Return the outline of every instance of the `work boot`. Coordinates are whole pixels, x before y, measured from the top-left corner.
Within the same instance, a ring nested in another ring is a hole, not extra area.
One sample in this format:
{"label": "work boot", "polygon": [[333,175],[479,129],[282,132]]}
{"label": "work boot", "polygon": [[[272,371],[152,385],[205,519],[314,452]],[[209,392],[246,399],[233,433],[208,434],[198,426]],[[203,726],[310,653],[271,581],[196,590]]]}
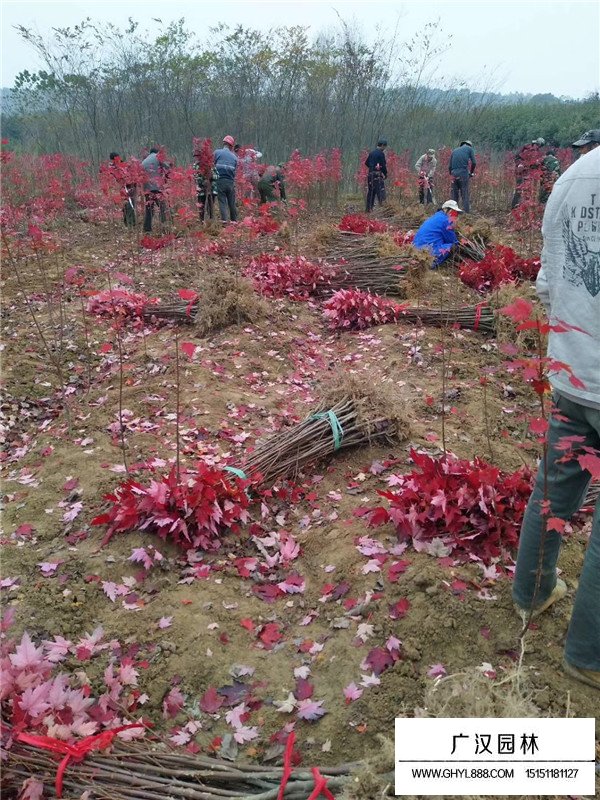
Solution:
{"label": "work boot", "polygon": [[581,668],[571,664],[564,659],[563,662],[563,669],[567,674],[585,684],[600,690],[600,671],[589,670]]}
{"label": "work boot", "polygon": [[524,623],[529,617],[531,612],[531,619],[535,619],[551,606],[551,605],[565,596],[567,592],[567,587],[565,582],[562,579],[558,578],[556,584],[552,592],[545,602],[541,606],[534,608],[532,613],[529,609],[525,609],[515,604],[516,611]]}

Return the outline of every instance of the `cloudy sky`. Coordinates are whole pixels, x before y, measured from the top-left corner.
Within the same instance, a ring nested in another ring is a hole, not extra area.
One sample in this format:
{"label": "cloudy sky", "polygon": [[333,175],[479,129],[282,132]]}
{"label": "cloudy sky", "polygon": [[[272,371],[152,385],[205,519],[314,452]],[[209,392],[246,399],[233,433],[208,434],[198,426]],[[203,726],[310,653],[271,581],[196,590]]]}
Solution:
{"label": "cloudy sky", "polygon": [[505,0],[501,2],[481,0],[444,0],[396,2],[341,2],[337,0],[290,2],[281,1],[264,2],[217,0],[207,3],[124,0],[116,2],[31,2],[25,0],[2,0],[2,86],[10,86],[19,71],[41,68],[32,49],[21,40],[13,26],[20,24],[47,35],[53,27],[73,26],[88,16],[97,21],[106,20],[123,27],[131,16],[151,32],[158,28],[153,16],[165,22],[184,17],[188,25],[201,38],[207,35],[210,27],[222,22],[264,29],[281,25],[307,25],[314,34],[339,27],[339,17],[358,26],[366,38],[373,40],[377,23],[390,32],[398,25],[401,40],[408,40],[425,22],[438,22],[439,41],[450,46],[438,62],[438,74],[466,83],[471,88],[491,88],[502,92],[551,93],[560,96],[583,97],[600,88],[600,3],[596,0]]}

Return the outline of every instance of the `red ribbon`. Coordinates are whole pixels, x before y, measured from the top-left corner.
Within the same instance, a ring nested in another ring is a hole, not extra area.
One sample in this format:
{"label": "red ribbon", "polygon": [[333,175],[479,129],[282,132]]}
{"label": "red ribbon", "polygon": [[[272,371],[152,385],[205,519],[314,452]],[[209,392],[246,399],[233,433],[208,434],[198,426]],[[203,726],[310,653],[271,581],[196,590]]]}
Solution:
{"label": "red ribbon", "polygon": [[[277,797],[277,800],[283,800],[286,786],[293,770],[291,765],[293,748],[295,741],[295,732],[293,731],[289,734],[285,747],[284,756],[283,773]],[[327,787],[327,780],[321,774],[318,768],[314,767],[311,770],[313,775],[315,787],[307,800],[315,800],[322,796],[329,800],[335,800],[334,796]]]}
{"label": "red ribbon", "polygon": [[70,761],[78,762],[83,760],[86,754],[94,750],[102,750],[109,746],[117,734],[122,731],[134,728],[144,728],[144,724],[129,724],[104,731],[99,734],[88,736],[73,745],[49,736],[38,736],[24,733],[20,733],[16,736],[16,740],[30,745],[51,751],[64,756],[58,767],[55,782],[55,790],[58,798],[62,798],[63,780],[64,774]]}
{"label": "red ribbon", "polygon": [[315,783],[315,788],[307,800],[315,800],[322,795],[327,800],[335,800],[334,796],[327,787],[327,780],[321,775],[319,769],[313,766],[312,771]]}
{"label": "red ribbon", "polygon": [[480,318],[481,320],[482,308],[488,303],[482,302],[477,305],[476,309],[476,313],[474,325],[474,330],[477,331],[479,326]]}
{"label": "red ribbon", "polygon": [[283,800],[285,788],[292,773],[292,769],[291,764],[293,747],[295,742],[295,733],[293,730],[288,736],[286,743],[284,754],[283,774],[278,793],[277,800]]}

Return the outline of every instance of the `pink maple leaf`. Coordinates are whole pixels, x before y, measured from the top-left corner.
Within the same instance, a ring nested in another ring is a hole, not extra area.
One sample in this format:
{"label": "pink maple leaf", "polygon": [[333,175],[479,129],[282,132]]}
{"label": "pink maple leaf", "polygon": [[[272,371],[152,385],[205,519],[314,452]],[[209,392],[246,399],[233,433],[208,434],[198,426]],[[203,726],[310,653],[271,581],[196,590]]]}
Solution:
{"label": "pink maple leaf", "polygon": [[181,729],[169,737],[170,741],[179,746],[183,746],[187,744],[191,739],[191,735],[187,730]]}
{"label": "pink maple leaf", "polygon": [[26,712],[33,719],[42,716],[51,706],[48,700],[51,683],[47,681],[35,687],[30,687],[25,690],[19,699],[18,703],[22,711]]}
{"label": "pink maple leaf", "polygon": [[158,622],[158,628],[160,629],[164,629],[170,627],[172,624],[173,617],[171,616],[168,617],[166,616],[160,618]]}
{"label": "pink maple leaf", "polygon": [[165,719],[176,717],[183,707],[185,702],[185,698],[179,687],[172,687],[163,700],[163,715]]}
{"label": "pink maple leaf", "polygon": [[347,704],[358,699],[362,696],[364,690],[360,688],[353,682],[352,682],[343,689],[344,696]]}
{"label": "pink maple leaf", "polygon": [[135,562],[141,562],[146,570],[149,570],[153,565],[153,560],[147,552],[145,548],[142,547],[138,548],[134,548],[131,555],[128,560]]}
{"label": "pink maple leaf", "polygon": [[116,583],[108,581],[102,581],[102,589],[106,596],[114,603],[118,594],[118,587]]}
{"label": "pink maple leaf", "polygon": [[118,671],[119,675],[119,679],[122,684],[125,685],[137,686],[138,671],[134,667],[130,660],[124,660],[120,666]]}
{"label": "pink maple leaf", "polygon": [[13,666],[17,668],[24,669],[41,666],[44,662],[42,647],[36,648],[27,632],[24,632],[20,643],[16,646],[14,654],[9,654],[9,658]]}
{"label": "pink maple leaf", "polygon": [[361,681],[361,686],[368,688],[374,686],[380,685],[381,682],[379,677],[375,673],[371,673],[371,675],[363,674],[361,676],[362,680]]}
{"label": "pink maple leaf", "polygon": [[277,585],[279,589],[286,593],[302,593],[305,589],[305,582],[304,578],[298,575],[290,575],[283,581],[278,583]]}
{"label": "pink maple leaf", "polygon": [[446,675],[447,673],[446,669],[443,664],[439,663],[431,666],[427,673],[428,676],[433,678],[442,677]]}
{"label": "pink maple leaf", "polygon": [[257,727],[241,726],[234,731],[233,737],[238,744],[244,744],[257,738],[258,736],[258,731]]}
{"label": "pink maple leaf", "polygon": [[71,505],[68,511],[64,514],[62,518],[64,522],[70,522],[74,520],[78,516],[81,511],[83,507],[83,502],[76,502]]}
{"label": "pink maple leaf", "polygon": [[226,713],[226,722],[234,728],[238,728],[242,726],[241,717],[247,713],[248,709],[245,703],[241,703],[236,706]]}
{"label": "pink maple leaf", "polygon": [[371,559],[366,564],[362,566],[361,571],[364,574],[375,572],[381,572],[381,564],[379,560],[375,559]]}
{"label": "pink maple leaf", "polygon": [[43,641],[43,645],[46,651],[46,659],[52,663],[57,663],[63,660],[67,655],[73,643],[59,635],[55,635],[54,641],[48,640]]}
{"label": "pink maple leaf", "polygon": [[37,566],[39,566],[44,576],[51,576],[63,562],[61,560],[56,562],[38,562]]}
{"label": "pink maple leaf", "polygon": [[309,699],[299,701],[297,709],[297,715],[299,719],[303,719],[309,721],[314,721],[321,718],[327,712],[323,707],[323,701],[314,701]]}

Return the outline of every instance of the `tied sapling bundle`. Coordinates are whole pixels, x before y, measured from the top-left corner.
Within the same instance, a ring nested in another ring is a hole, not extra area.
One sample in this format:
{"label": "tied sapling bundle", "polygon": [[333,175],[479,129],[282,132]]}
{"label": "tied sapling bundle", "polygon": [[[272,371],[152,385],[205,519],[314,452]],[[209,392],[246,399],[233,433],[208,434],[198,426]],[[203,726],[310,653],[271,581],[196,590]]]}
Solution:
{"label": "tied sapling bundle", "polygon": [[396,321],[414,321],[441,327],[454,326],[492,334],[496,333],[496,314],[489,304],[481,303],[475,306],[467,306],[442,309],[411,307],[403,307]]}
{"label": "tied sapling bundle", "polygon": [[[280,787],[285,785],[284,800],[305,800],[313,793],[318,782],[337,793],[351,780],[350,773],[358,764],[344,764],[334,767],[322,767],[317,772],[306,769],[285,770],[286,768],[244,763],[240,765],[224,759],[177,751],[162,744],[114,743],[110,751],[90,752],[82,760],[69,762],[62,778],[63,797],[80,797],[91,790],[94,797],[115,800],[207,800],[237,799],[242,800],[276,800]],[[49,788],[54,786],[59,761],[48,751],[32,745],[14,741],[3,767],[3,788],[18,792],[26,780],[33,779]]]}
{"label": "tied sapling bundle", "polygon": [[340,265],[338,275],[330,281],[331,291],[354,288],[374,294],[393,295],[404,297],[412,293],[420,293],[425,276],[433,263],[431,254],[408,245],[399,246],[389,234],[370,236],[353,235],[348,237],[343,235],[329,248],[328,259]]}
{"label": "tied sapling bundle", "polygon": [[315,410],[299,423],[288,430],[277,434],[256,448],[248,457],[244,469],[247,476],[259,476],[263,483],[272,483],[279,478],[295,476],[307,465],[335,455],[339,450],[370,444],[375,441],[397,442],[406,438],[409,428],[406,418],[398,412],[392,398],[379,387],[375,390],[356,378],[349,379],[345,376],[339,376]]}

